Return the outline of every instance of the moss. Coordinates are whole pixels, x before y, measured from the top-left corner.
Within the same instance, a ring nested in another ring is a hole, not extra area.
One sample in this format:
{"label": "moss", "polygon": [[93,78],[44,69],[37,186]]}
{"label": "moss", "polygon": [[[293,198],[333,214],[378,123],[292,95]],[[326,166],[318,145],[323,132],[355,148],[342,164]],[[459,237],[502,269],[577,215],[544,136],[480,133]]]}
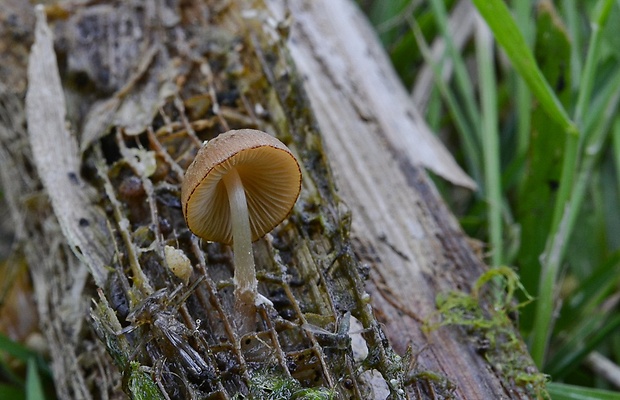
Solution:
{"label": "moss", "polygon": [[425,388],[427,393],[431,393],[438,399],[451,399],[456,398],[455,393],[456,385],[445,376],[435,372],[426,370],[424,371],[418,371],[409,373],[406,378],[405,383],[409,385],[415,385],[421,388]]}
{"label": "moss", "polygon": [[250,394],[246,397],[239,394],[234,398],[238,400],[247,398],[252,399],[279,400],[329,400],[336,399],[336,395],[334,391],[323,388],[302,388],[300,383],[295,379],[290,377],[276,371],[255,371],[251,377],[249,390]]}
{"label": "moss", "polygon": [[164,399],[164,398],[156,384],[149,373],[137,362],[132,361],[130,364],[130,368],[128,372],[127,383],[127,388],[133,399],[138,400],[153,400]]}
{"label": "moss", "polygon": [[[526,349],[513,327],[513,321],[509,318],[532,299],[520,283],[518,276],[511,268],[505,266],[492,269],[481,275],[475,284],[471,294],[457,291],[439,295],[436,301],[440,320],[436,322],[427,321],[424,328],[427,332],[448,325],[457,325],[467,329],[477,350],[496,371],[530,394],[542,398],[548,398],[545,387],[547,376],[539,372],[533,365]],[[516,303],[516,291],[524,292],[527,301],[523,303]]]}
{"label": "moss", "polygon": [[126,368],[129,362],[130,347],[124,336],[118,334],[122,328],[114,311],[105,297],[101,294],[99,302],[95,302],[91,311],[92,325],[97,335],[105,345],[109,354],[111,355],[117,365],[122,369]]}

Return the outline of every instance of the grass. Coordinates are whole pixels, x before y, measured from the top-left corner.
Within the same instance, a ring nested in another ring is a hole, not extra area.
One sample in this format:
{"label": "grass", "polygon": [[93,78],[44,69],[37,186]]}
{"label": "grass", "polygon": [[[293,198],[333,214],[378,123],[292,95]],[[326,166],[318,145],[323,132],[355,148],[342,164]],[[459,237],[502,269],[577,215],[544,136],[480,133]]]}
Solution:
{"label": "grass", "polygon": [[55,399],[51,371],[49,367],[43,359],[41,355],[16,342],[1,334],[0,335],[0,399],[13,399],[36,400]]}
{"label": "grass", "polygon": [[[467,197],[440,181],[436,182],[470,235],[488,242],[490,267],[513,266],[526,292],[534,294],[534,300],[520,311],[520,327],[536,365],[553,380],[548,386],[553,398],[620,398],[611,382],[599,373],[590,356],[594,352],[617,366],[620,360],[620,313],[618,308],[620,279],[620,119],[617,115],[620,89],[620,26],[614,22],[620,18],[620,1],[524,0],[508,2],[501,0],[472,0],[475,7],[486,23],[473,25],[468,41],[461,45],[450,31],[460,19],[452,17],[460,2],[451,0],[397,1],[359,0],[360,7],[368,14],[405,85],[414,88],[421,84],[419,71],[428,66],[433,72],[434,79],[428,103],[419,105],[426,111],[429,124],[442,135],[457,160],[478,183],[480,190]],[[431,58],[431,46],[442,39],[446,49],[440,57]],[[446,77],[444,73],[449,64],[452,72]]]}

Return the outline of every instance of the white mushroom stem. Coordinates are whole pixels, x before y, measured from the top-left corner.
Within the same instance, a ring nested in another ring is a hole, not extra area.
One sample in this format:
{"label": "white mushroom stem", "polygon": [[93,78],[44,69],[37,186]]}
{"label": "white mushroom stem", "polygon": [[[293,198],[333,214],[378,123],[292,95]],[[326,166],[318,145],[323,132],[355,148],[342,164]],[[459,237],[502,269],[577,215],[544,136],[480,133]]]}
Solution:
{"label": "white mushroom stem", "polygon": [[257,289],[257,285],[254,260],[253,256],[251,234],[247,202],[244,187],[237,171],[233,168],[223,177],[223,181],[227,190],[231,213],[233,245],[235,270],[234,275],[235,287],[235,297],[238,305],[247,310],[253,314]]}

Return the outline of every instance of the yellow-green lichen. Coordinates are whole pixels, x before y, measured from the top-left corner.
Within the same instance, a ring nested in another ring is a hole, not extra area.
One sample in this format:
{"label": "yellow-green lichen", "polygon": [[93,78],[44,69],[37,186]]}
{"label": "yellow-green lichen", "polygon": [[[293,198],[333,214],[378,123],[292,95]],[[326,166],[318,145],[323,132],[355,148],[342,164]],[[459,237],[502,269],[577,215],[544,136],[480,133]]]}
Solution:
{"label": "yellow-green lichen", "polygon": [[[436,300],[438,317],[426,322],[424,329],[428,332],[443,326],[451,326],[455,325],[465,327],[470,333],[477,350],[497,372],[532,394],[540,398],[548,398],[545,388],[547,377],[535,368],[521,339],[516,333],[510,316],[532,299],[520,283],[517,273],[508,267],[504,266],[491,269],[480,276],[470,293],[455,291],[439,295]],[[523,292],[528,300],[524,303],[519,303],[515,300],[517,291]]]}

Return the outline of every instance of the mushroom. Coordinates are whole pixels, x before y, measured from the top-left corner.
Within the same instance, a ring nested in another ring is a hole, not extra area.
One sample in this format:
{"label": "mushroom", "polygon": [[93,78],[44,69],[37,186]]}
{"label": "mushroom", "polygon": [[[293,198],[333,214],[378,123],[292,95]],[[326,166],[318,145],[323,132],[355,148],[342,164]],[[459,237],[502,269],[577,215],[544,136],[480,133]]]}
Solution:
{"label": "mushroom", "polygon": [[298,162],[288,148],[277,139],[261,131],[249,129],[228,131],[203,144],[186,172],[182,186],[182,210],[189,229],[203,240],[232,244],[234,256],[235,307],[247,316],[254,315],[255,306],[261,303],[262,296],[257,298],[257,283],[251,243],[269,232],[289,214],[299,195],[301,187],[301,174]]}

